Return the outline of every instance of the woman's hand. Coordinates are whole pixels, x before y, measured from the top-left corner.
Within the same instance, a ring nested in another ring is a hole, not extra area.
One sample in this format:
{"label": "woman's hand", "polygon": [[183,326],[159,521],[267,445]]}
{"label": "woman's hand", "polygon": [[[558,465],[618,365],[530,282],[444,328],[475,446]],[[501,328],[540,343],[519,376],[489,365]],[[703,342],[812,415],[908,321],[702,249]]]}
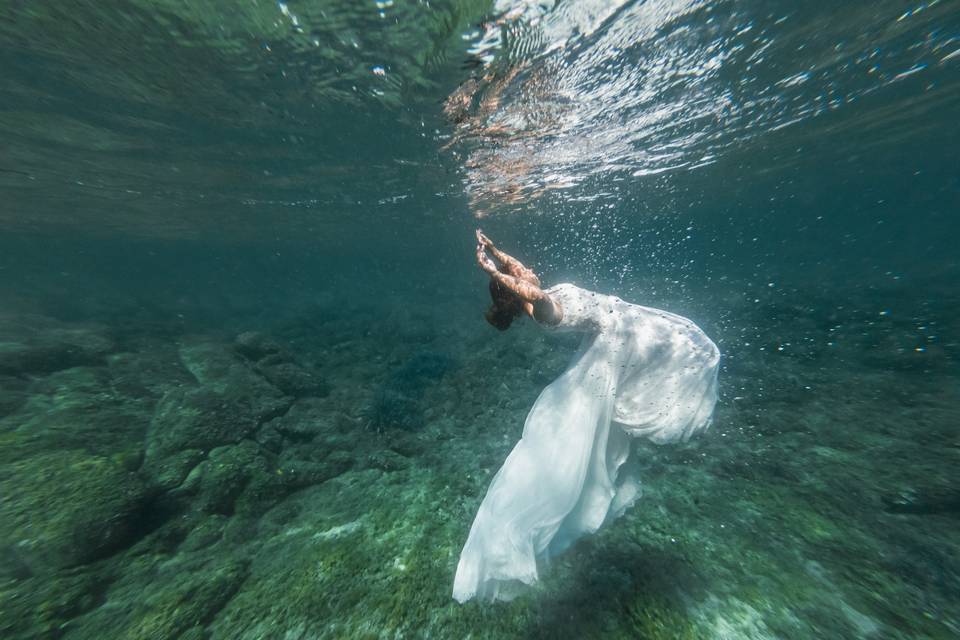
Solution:
{"label": "woman's hand", "polygon": [[478,243],[481,246],[486,250],[488,249],[492,249],[494,245],[490,239],[479,229],[476,230],[476,235]]}
{"label": "woman's hand", "polygon": [[497,267],[490,257],[486,254],[484,245],[479,242],[476,248],[476,255],[477,261],[481,269],[487,273],[492,275],[498,271]]}

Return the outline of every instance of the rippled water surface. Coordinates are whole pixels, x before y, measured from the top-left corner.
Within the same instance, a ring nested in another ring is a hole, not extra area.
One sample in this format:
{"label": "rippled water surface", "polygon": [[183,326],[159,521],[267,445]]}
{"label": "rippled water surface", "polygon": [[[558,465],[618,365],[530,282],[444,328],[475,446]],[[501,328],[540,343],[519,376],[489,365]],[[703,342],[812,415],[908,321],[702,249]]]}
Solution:
{"label": "rippled water surface", "polygon": [[[949,0],[824,3],[670,0],[142,1],[43,3],[10,0],[0,8],[0,632],[3,638],[950,638],[960,636],[960,496],[954,479],[960,458],[960,294],[956,243],[960,205],[960,6]],[[487,283],[472,261],[476,226],[533,266],[547,285],[567,281],[690,317],[716,341],[723,355],[719,401],[711,431],[688,443],[664,447],[635,443],[645,495],[625,516],[556,559],[538,586],[509,604],[455,603],[450,595],[457,558],[486,487],[517,439],[537,394],[564,369],[577,344],[523,323],[502,334],[486,325]]]}

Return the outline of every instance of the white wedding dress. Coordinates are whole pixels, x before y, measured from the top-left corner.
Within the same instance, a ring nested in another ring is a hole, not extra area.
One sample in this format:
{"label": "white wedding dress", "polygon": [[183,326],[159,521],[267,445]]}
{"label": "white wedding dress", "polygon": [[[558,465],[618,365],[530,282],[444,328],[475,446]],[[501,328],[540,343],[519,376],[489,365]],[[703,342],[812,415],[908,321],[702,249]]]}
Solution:
{"label": "white wedding dress", "polygon": [[491,482],[461,553],[452,596],[461,603],[475,597],[492,600],[510,600],[525,585],[535,584],[541,563],[569,547],[575,540],[621,515],[639,495],[639,481],[620,469],[630,454],[630,436],[644,437],[658,444],[686,439],[709,426],[717,396],[718,348],[692,321],[667,312],[628,303],[616,297],[598,294],[567,283],[546,290],[564,311],[562,321],[553,329],[586,332],[581,345],[568,370],[543,390],[528,415],[521,438]]}

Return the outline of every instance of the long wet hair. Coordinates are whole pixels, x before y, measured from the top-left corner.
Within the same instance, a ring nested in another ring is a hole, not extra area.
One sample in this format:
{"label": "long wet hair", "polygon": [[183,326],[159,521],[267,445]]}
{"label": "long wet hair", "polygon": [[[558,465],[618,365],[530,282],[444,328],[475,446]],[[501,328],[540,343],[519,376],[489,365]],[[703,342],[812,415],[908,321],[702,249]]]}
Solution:
{"label": "long wet hair", "polygon": [[505,331],[510,327],[514,319],[522,314],[524,310],[522,301],[518,296],[491,277],[489,285],[489,290],[492,301],[490,308],[485,313],[486,320],[500,331]]}

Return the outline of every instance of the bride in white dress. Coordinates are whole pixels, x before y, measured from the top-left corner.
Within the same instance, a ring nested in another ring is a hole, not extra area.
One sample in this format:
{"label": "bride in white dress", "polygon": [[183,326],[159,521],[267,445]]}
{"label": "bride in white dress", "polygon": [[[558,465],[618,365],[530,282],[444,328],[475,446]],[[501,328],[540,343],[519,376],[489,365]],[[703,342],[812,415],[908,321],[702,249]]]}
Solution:
{"label": "bride in white dress", "polygon": [[693,322],[680,316],[562,283],[543,291],[536,275],[517,260],[499,250],[478,230],[477,259],[482,269],[491,275],[490,290],[494,302],[486,317],[490,323],[504,331],[523,312],[552,330],[581,332],[585,335],[576,356],[563,374],[543,390],[527,416],[522,435],[489,486],[462,550],[454,582],[453,597],[461,603],[475,597],[491,600],[511,600],[524,586],[535,583],[545,560],[567,549],[573,542],[618,517],[639,495],[639,480],[620,471],[630,454],[630,437],[644,437],[658,444],[686,440],[709,426],[717,396],[718,348]]}

